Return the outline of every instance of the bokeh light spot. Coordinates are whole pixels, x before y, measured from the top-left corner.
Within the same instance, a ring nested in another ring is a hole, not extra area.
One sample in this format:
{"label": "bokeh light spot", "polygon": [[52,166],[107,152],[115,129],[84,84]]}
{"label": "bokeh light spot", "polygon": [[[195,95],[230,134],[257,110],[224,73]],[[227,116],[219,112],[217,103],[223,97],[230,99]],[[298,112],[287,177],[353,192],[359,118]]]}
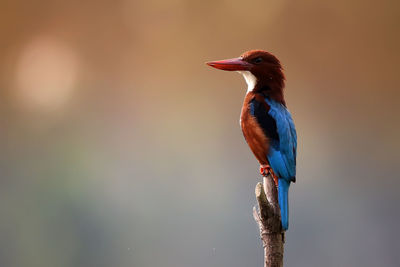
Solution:
{"label": "bokeh light spot", "polygon": [[54,111],[64,107],[70,98],[77,80],[78,66],[78,62],[77,57],[73,50],[64,43],[52,38],[46,37],[40,37],[34,39],[25,46],[21,53],[17,63],[16,76],[16,94],[18,102],[24,108],[33,109],[39,111]]}

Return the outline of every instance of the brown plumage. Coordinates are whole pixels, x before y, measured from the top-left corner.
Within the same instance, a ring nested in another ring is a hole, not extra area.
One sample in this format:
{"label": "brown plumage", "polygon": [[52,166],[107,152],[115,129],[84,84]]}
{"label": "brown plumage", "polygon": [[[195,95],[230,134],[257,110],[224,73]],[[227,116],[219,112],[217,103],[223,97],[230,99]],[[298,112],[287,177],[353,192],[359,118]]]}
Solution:
{"label": "brown plumage", "polygon": [[[253,153],[261,165],[268,165],[267,153],[269,146],[269,142],[262,129],[259,125],[255,118],[250,114],[250,110],[249,105],[250,101],[254,99],[258,99],[261,95],[253,92],[249,92],[245,97],[241,112],[240,123],[241,127],[244,137],[250,148]],[[262,97],[262,101],[265,102]]]}
{"label": "brown plumage", "polygon": [[258,78],[257,83],[253,91],[268,94],[270,97],[286,106],[283,93],[284,84],[285,78],[281,64],[279,60],[275,56],[268,52],[261,50],[252,50],[242,54],[240,57],[244,62],[253,63],[256,59],[261,58],[262,62],[252,66],[250,70],[252,74]]}

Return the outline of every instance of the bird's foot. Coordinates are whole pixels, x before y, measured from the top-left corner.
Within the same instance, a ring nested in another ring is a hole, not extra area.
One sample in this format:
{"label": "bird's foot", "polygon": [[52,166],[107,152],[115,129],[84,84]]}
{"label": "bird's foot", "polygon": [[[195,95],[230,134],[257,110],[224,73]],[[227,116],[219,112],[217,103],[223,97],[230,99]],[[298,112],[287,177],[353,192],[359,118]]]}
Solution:
{"label": "bird's foot", "polygon": [[271,165],[260,165],[260,174],[263,176],[267,176],[272,170],[273,169],[269,166]]}
{"label": "bird's foot", "polygon": [[277,187],[278,185],[278,178],[277,176],[272,169],[270,165],[260,165],[260,174],[263,176],[268,176],[269,173],[273,178],[276,185]]}

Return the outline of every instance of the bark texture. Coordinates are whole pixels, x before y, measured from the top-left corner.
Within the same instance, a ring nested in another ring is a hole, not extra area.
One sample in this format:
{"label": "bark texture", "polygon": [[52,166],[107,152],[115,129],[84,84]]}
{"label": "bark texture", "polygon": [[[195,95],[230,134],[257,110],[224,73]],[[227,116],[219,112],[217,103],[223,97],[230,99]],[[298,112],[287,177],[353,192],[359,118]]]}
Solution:
{"label": "bark texture", "polygon": [[259,212],[258,213],[256,207],[253,208],[253,212],[254,218],[258,225],[260,230],[260,234],[264,249],[264,267],[283,267],[284,239],[284,233],[282,230],[277,188],[273,180],[272,176],[269,174],[263,177],[263,183],[259,183],[256,185],[255,192],[259,208]]}

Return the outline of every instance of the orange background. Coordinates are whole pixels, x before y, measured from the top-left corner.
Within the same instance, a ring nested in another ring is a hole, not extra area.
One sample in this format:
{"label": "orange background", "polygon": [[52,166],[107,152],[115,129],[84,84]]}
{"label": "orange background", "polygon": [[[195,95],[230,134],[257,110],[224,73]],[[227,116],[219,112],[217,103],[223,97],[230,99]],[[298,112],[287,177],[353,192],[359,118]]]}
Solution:
{"label": "orange background", "polygon": [[0,5],[0,147],[0,266],[132,266],[136,267],[261,266],[263,253],[252,211],[255,184],[260,180],[257,163],[244,141],[238,123],[241,105],[247,85],[238,74],[217,71],[205,65],[205,61],[234,57],[249,49],[263,49],[274,53],[283,63],[287,79],[286,100],[295,120],[299,137],[297,182],[290,190],[290,228],[286,238],[285,260],[288,266],[400,266],[398,234],[399,215],[400,85],[399,1],[236,1],[159,1],[104,0],[96,1],[6,1]]}

